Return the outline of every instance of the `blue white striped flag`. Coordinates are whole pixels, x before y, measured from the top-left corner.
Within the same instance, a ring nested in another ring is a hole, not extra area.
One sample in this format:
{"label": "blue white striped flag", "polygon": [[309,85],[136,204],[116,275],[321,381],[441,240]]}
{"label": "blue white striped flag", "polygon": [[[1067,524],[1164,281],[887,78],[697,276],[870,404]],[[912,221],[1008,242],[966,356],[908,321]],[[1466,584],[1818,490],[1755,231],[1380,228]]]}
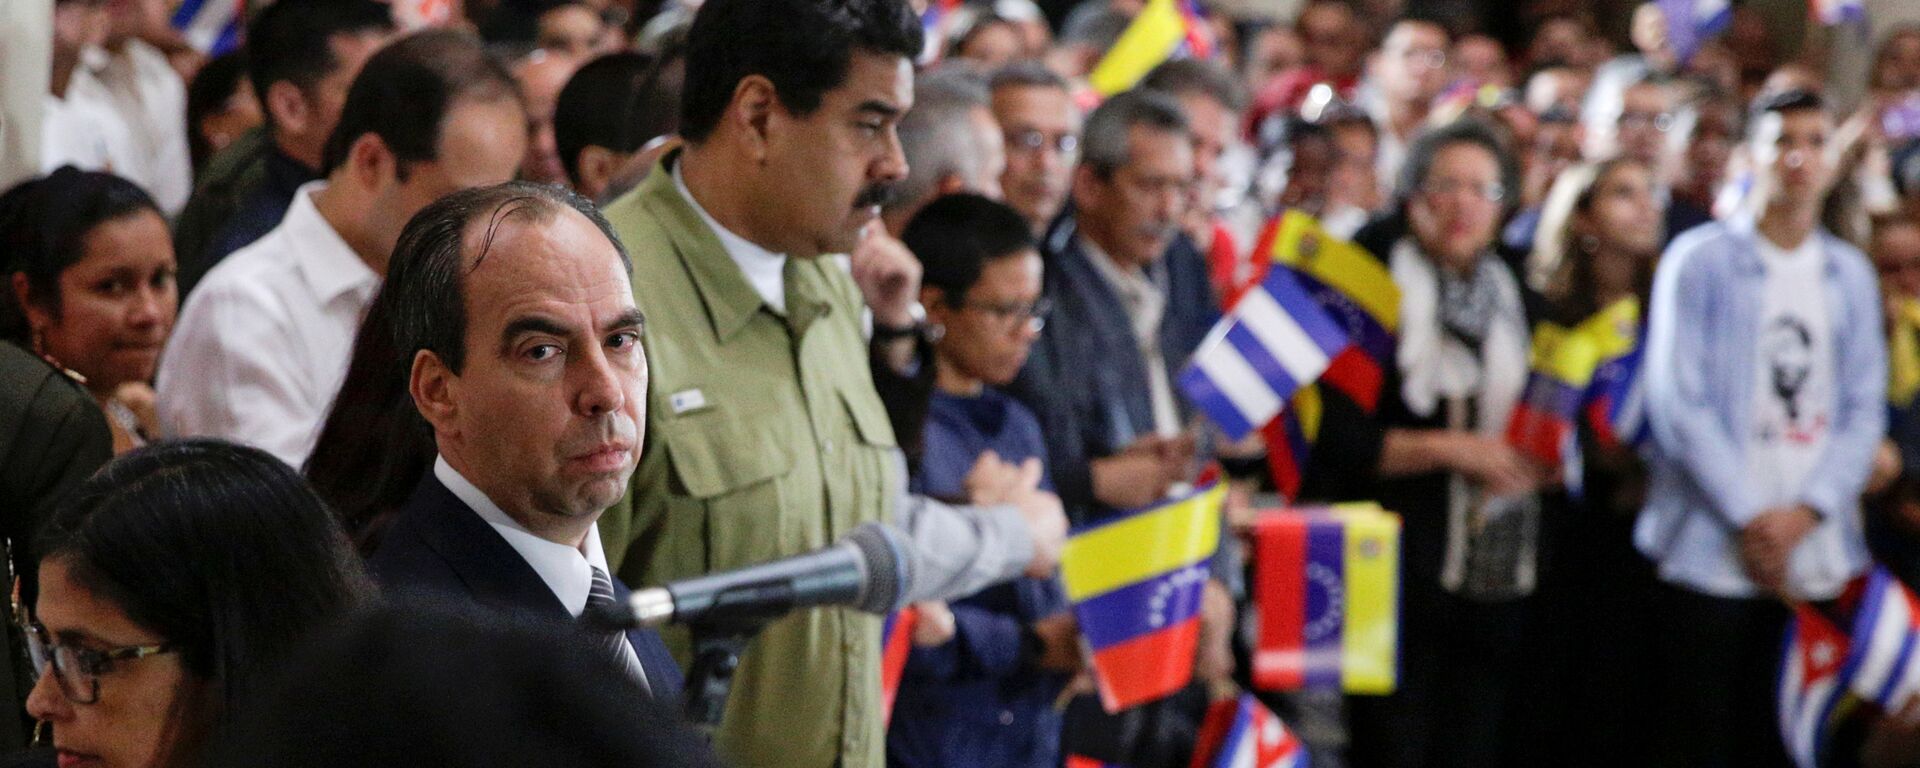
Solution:
{"label": "blue white striped flag", "polygon": [[1334,357],[1351,345],[1351,339],[1299,282],[1291,270],[1275,269],[1255,288],[1247,292],[1210,332],[1178,379],[1184,394],[1236,441],[1273,420],[1296,390],[1318,379]]}
{"label": "blue white striped flag", "polygon": [[1726,29],[1732,19],[1732,8],[1729,0],[1658,0],[1658,6],[1664,12],[1667,22],[1669,40],[1680,62],[1687,62],[1703,43]]}
{"label": "blue white striped flag", "polygon": [[171,25],[182,33],[185,40],[194,48],[210,57],[222,55],[239,45],[241,29],[245,14],[245,0],[184,0],[175,11],[171,19]]}
{"label": "blue white striped flag", "polygon": [[1858,24],[1864,27],[1866,20],[1866,11],[1862,0],[1811,0],[1809,10],[1812,17],[1822,25],[1833,26],[1848,23]]}

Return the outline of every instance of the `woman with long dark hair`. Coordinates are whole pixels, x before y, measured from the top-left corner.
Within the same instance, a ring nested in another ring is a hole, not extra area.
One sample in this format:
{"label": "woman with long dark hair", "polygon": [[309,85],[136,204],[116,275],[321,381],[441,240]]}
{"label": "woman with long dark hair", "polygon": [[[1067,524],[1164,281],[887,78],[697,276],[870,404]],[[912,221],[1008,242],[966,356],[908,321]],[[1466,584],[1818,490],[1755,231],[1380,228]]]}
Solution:
{"label": "woman with long dark hair", "polygon": [[112,768],[191,765],[267,672],[308,634],[370,594],[361,567],[334,518],[303,480],[280,461],[256,449],[215,441],[159,443],[122,456],[102,469],[65,501],[43,532],[40,589],[28,638],[39,678],[28,700],[28,714],[51,725],[60,765],[91,764]]}

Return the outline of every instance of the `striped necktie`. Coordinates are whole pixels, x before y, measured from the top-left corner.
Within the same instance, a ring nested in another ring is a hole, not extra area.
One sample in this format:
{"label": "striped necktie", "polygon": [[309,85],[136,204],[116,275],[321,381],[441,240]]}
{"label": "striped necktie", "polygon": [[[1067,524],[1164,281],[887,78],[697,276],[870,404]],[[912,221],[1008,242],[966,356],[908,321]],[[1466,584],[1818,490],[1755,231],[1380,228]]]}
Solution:
{"label": "striped necktie", "polygon": [[[602,641],[606,650],[620,667],[626,670],[630,677],[637,679],[643,688],[651,694],[650,685],[635,653],[631,652],[624,632],[614,631],[604,635]],[[615,599],[611,581],[607,573],[597,566],[590,565],[591,583],[587,603],[588,610],[604,609],[614,604]]]}

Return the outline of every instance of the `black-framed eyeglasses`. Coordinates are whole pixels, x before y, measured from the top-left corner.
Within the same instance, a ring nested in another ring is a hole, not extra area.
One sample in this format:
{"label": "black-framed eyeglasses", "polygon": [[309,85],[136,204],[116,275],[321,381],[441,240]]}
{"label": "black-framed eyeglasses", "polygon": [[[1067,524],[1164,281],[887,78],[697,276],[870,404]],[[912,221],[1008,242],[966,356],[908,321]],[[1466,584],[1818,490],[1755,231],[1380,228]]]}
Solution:
{"label": "black-framed eyeglasses", "polygon": [[1617,119],[1617,125],[1622,128],[1633,127],[1651,127],[1661,132],[1669,132],[1673,126],[1673,116],[1668,112],[1623,111]]}
{"label": "black-framed eyeglasses", "polygon": [[1494,203],[1504,200],[1506,193],[1505,186],[1497,182],[1477,183],[1467,181],[1450,179],[1431,179],[1421,185],[1420,190],[1427,195],[1440,196],[1447,196],[1466,191],[1476,198]]}
{"label": "black-framed eyeglasses", "polygon": [[1017,152],[1034,152],[1051,148],[1062,155],[1071,156],[1077,152],[1078,144],[1078,136],[1070,133],[1051,134],[1038,130],[1009,131],[1005,135],[1007,150]]}
{"label": "black-framed eyeglasses", "polygon": [[83,705],[97,702],[99,697],[99,676],[110,671],[115,663],[179,651],[179,646],[173,643],[127,646],[102,649],[52,642],[43,626],[34,621],[28,625],[25,635],[36,681],[45,674],[51,662],[54,678],[62,693],[70,702]]}
{"label": "black-framed eyeglasses", "polygon": [[960,308],[983,312],[990,315],[1003,325],[1012,327],[1024,320],[1032,331],[1038,332],[1044,328],[1046,321],[1052,310],[1052,304],[1050,300],[1044,298],[1031,302],[1017,302],[995,303],[964,302]]}

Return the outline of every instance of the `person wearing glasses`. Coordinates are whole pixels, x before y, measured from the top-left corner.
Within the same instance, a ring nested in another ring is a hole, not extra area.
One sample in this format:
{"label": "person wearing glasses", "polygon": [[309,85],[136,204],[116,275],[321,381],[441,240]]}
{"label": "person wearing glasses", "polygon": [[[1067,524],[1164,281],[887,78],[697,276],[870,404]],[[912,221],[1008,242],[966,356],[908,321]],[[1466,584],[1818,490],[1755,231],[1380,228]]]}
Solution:
{"label": "person wearing glasses", "polygon": [[[924,266],[921,300],[928,315],[935,381],[922,436],[924,453],[910,487],[929,496],[959,501],[973,499],[977,491],[976,466],[1005,461],[1043,478],[1045,445],[1034,413],[998,389],[1014,379],[1044,324],[1050,306],[1041,293],[1042,262],[1021,216],[1006,205],[976,194],[955,194],[928,203],[906,227],[902,239]],[[888,735],[888,764],[910,768],[965,766],[1051,767],[1059,761],[1060,714],[1051,706],[1069,675],[1080,667],[1076,625],[1054,580],[1026,578],[989,588],[952,604],[952,638],[914,648],[905,670]]]}
{"label": "person wearing glasses", "polygon": [[992,113],[1004,133],[1006,165],[999,182],[1007,202],[1022,214],[1036,238],[1042,236],[1066,203],[1072,173],[1078,150],[1082,115],[1074,104],[1068,81],[1037,62],[1018,62],[995,72],[990,81]]}
{"label": "person wearing glasses", "polygon": [[108,464],[67,498],[44,530],[38,596],[27,638],[38,679],[26,703],[29,715],[52,726],[52,742],[60,766],[94,765],[112,768],[192,764],[266,673],[305,636],[365,600],[370,588],[341,528],[311,489],[290,467],[259,450],[216,441],[163,442],[133,451]]}
{"label": "person wearing glasses", "polygon": [[1431,105],[1448,83],[1447,55],[1452,38],[1447,28],[1435,20],[1407,15],[1397,20],[1388,28],[1361,88],[1359,99],[1380,130],[1380,144],[1377,158],[1379,178],[1384,181],[1396,178],[1409,153],[1409,144],[1427,123]]}

